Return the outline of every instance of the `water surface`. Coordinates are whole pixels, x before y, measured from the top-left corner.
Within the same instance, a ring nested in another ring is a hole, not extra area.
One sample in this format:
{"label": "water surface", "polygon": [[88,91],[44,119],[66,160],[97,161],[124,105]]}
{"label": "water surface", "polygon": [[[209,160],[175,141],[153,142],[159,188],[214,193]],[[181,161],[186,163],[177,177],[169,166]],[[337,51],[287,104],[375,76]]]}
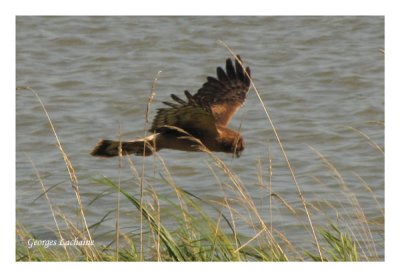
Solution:
{"label": "water surface", "polygon": [[[215,68],[224,64],[230,53],[217,41],[222,40],[238,53],[251,68],[254,81],[277,129],[305,198],[319,209],[311,214],[317,226],[337,220],[337,214],[355,216],[354,204],[343,193],[343,186],[356,197],[368,220],[384,220],[379,206],[384,206],[384,157],[374,143],[384,149],[384,56],[379,50],[384,47],[384,17],[16,17],[16,86],[32,86],[39,94],[47,108],[63,145],[76,171],[89,225],[97,222],[108,212],[116,208],[117,194],[113,193],[91,203],[96,196],[107,189],[94,183],[93,179],[106,176],[116,181],[120,178],[122,186],[137,195],[138,191],[127,163],[119,171],[117,159],[95,159],[88,154],[100,138],[117,139],[119,132],[125,140],[144,135],[146,102],[155,76],[161,70],[156,88],[157,94],[151,108],[151,119],[171,92],[182,96],[185,89],[195,94],[208,75],[215,75]],[[46,118],[35,96],[30,91],[16,91],[16,161],[17,221],[40,238],[51,236],[55,227],[48,205],[43,197],[36,199],[42,192],[30,159],[36,166],[47,187],[55,186],[49,193],[51,201],[66,215],[75,218],[77,205],[65,166]],[[245,104],[229,125],[241,130],[247,147],[239,160],[222,153],[218,155],[239,177],[264,214],[267,223],[271,220],[268,208],[269,191],[260,187],[259,176],[268,184],[270,160],[272,164],[272,190],[295,208],[302,209],[297,191],[273,132],[256,94],[252,89]],[[209,167],[214,162],[205,154],[163,150],[161,154],[176,183],[181,187],[204,199],[218,199],[224,196]],[[299,247],[312,246],[312,236],[303,228],[304,221],[295,219],[280,201],[273,201],[273,225]],[[173,196],[171,189],[162,181],[154,168],[154,160],[150,157],[146,162],[146,176],[160,195]],[[121,201],[121,224],[125,231],[134,231],[135,212],[131,204]],[[95,230],[95,239],[106,243],[111,240],[115,222],[112,217]],[[383,231],[375,240],[378,254],[383,259]],[[238,226],[250,237],[254,235],[246,226]],[[134,162],[141,166],[141,159],[133,157]],[[336,210],[324,203],[336,204]]]}

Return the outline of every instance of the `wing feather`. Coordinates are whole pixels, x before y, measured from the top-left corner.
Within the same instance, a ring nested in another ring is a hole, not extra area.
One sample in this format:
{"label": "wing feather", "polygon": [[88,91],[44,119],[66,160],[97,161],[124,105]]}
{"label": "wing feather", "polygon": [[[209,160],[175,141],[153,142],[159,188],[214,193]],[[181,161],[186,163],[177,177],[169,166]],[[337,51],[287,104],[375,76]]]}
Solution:
{"label": "wing feather", "polygon": [[234,67],[231,59],[227,59],[226,64],[226,69],[228,77],[233,80],[236,79],[235,69]]}
{"label": "wing feather", "polygon": [[171,98],[180,104],[184,105],[185,103],[186,105],[186,102],[177,96],[173,94],[171,94]]}
{"label": "wing feather", "polygon": [[216,124],[226,126],[236,112],[244,102],[250,87],[250,68],[243,69],[240,56],[238,55],[233,63],[231,59],[226,59],[226,72],[221,67],[217,67],[216,74],[217,72],[217,78],[209,76],[203,85],[193,97],[197,103],[204,107],[209,107],[215,118]]}
{"label": "wing feather", "polygon": [[[196,137],[210,136],[215,137],[219,134],[215,123],[215,119],[209,107],[202,107],[187,90],[185,94],[187,98],[187,102],[172,93],[171,98],[178,103],[162,102],[171,108],[163,108],[159,109],[151,127],[150,132],[165,132],[169,128],[166,126],[174,126],[182,129]],[[175,130],[169,130],[172,132],[178,132]]]}
{"label": "wing feather", "polygon": [[229,80],[223,69],[220,67],[218,67],[217,70],[217,75],[218,79],[222,81],[223,82],[228,82]]}
{"label": "wing feather", "polygon": [[186,97],[187,97],[188,103],[194,105],[192,106],[197,106],[197,103],[193,96],[191,95],[189,91],[185,90],[184,92]]}
{"label": "wing feather", "polygon": [[243,82],[244,82],[245,76],[244,71],[243,73],[243,68],[240,64],[238,60],[236,58],[235,63],[236,71],[236,75],[238,79],[239,80]]}
{"label": "wing feather", "polygon": [[163,101],[162,103],[173,108],[178,108],[179,106],[179,105],[174,103]]}
{"label": "wing feather", "polygon": [[206,81],[196,94],[192,95],[189,91],[185,90],[186,101],[171,93],[171,98],[176,102],[163,102],[169,108],[163,108],[159,109],[150,130],[152,132],[162,132],[169,129],[167,126],[174,126],[184,130],[196,137],[205,136],[218,136],[218,132],[217,125],[226,126],[236,112],[244,102],[250,86],[250,70],[248,67],[244,70],[240,63],[240,56],[237,56],[234,64],[231,59],[227,59],[225,71],[220,67],[216,68],[217,78],[208,76]]}

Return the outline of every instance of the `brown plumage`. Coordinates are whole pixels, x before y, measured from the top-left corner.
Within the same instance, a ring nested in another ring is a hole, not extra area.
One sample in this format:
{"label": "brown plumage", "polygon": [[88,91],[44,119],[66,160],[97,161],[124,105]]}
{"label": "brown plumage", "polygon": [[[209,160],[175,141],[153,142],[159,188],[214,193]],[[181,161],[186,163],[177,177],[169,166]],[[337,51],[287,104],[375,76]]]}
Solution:
{"label": "brown plumage", "polygon": [[170,96],[175,102],[162,102],[169,107],[159,109],[150,129],[151,135],[141,139],[125,142],[106,140],[101,140],[91,152],[92,156],[111,157],[118,156],[120,151],[121,155],[131,154],[147,156],[162,149],[171,149],[187,151],[199,151],[201,143],[211,151],[233,153],[238,157],[244,149],[243,137],[237,132],[226,127],[233,116],[244,102],[250,87],[250,71],[249,66],[244,70],[240,63],[242,59],[238,55],[233,63],[231,59],[226,59],[226,72],[221,67],[217,67],[217,78],[208,76],[206,81],[196,94],[192,95],[185,90],[186,101],[173,94]]}

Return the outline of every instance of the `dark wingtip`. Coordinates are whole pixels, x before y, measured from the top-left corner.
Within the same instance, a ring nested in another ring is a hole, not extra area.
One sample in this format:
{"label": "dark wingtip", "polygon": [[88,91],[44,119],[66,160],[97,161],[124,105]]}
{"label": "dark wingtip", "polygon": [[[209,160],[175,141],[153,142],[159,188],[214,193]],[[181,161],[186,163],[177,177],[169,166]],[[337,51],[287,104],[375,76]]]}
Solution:
{"label": "dark wingtip", "polygon": [[250,67],[246,67],[246,71],[249,77],[250,75],[251,77],[251,72]]}
{"label": "dark wingtip", "polygon": [[235,67],[233,67],[233,63],[229,58],[227,61],[227,70],[228,72],[228,60],[230,60],[230,64],[229,67],[233,68],[231,70],[231,71],[235,71],[230,74],[234,73],[238,79],[242,81],[248,86],[250,85],[250,82],[251,72],[249,67],[244,68],[244,65],[242,59],[240,55],[236,55],[235,58]]}
{"label": "dark wingtip", "polygon": [[174,94],[171,94],[171,97],[174,101],[178,102],[178,103],[183,105],[187,103],[179,97]]}
{"label": "dark wingtip", "polygon": [[196,102],[192,94],[187,90],[185,90],[184,93],[188,100],[188,103],[193,104],[197,103]]}
{"label": "dark wingtip", "polygon": [[243,82],[246,82],[246,78],[241,62],[240,56],[237,56],[235,62],[236,74],[237,78]]}
{"label": "dark wingtip", "polygon": [[226,72],[229,79],[235,79],[236,75],[234,66],[232,61],[229,57],[226,61]]}
{"label": "dark wingtip", "polygon": [[184,93],[186,96],[187,97],[189,98],[192,97],[191,93],[187,90],[185,90]]}
{"label": "dark wingtip", "polygon": [[168,106],[176,109],[180,107],[178,104],[165,101],[162,101],[162,103]]}
{"label": "dark wingtip", "polygon": [[245,69],[245,73],[243,72],[242,71],[243,75],[243,82],[246,86],[250,87],[251,82],[250,77],[251,79],[251,72],[249,67],[246,67]]}
{"label": "dark wingtip", "polygon": [[221,67],[217,67],[217,76],[219,80],[223,82],[227,82],[229,80],[223,69]]}

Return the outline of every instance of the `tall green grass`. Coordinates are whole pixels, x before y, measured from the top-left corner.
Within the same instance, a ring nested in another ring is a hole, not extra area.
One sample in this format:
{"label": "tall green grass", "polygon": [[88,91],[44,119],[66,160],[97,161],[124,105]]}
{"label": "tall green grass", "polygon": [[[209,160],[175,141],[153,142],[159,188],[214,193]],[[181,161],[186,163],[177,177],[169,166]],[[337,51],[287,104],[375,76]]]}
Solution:
{"label": "tall green grass", "polygon": [[[270,224],[259,219],[252,221],[244,217],[235,205],[239,199],[209,200],[200,198],[174,184],[166,177],[161,179],[175,191],[176,199],[157,194],[151,186],[147,186],[144,191],[145,198],[140,201],[140,193],[134,193],[126,191],[116,182],[105,177],[93,180],[94,184],[121,194],[121,202],[131,203],[132,209],[143,216],[143,225],[142,234],[125,233],[119,229],[120,241],[117,248],[115,239],[109,245],[97,244],[90,246],[49,247],[39,246],[28,248],[26,241],[36,238],[20,224],[17,225],[17,235],[16,260],[21,261],[203,261],[300,261],[304,260],[325,261],[364,261],[381,259],[376,252],[370,252],[369,246],[365,245],[365,237],[360,237],[351,230],[329,222],[323,227],[316,228],[317,235],[320,242],[322,260],[317,248],[310,240],[308,249],[299,249],[295,247],[296,242],[289,241],[283,231],[274,230]],[[81,236],[85,231],[83,227],[76,225],[62,214],[57,214],[56,220],[63,220],[68,223],[68,228],[59,232],[54,228],[54,232],[58,239],[73,239]],[[372,222],[354,219],[347,221],[350,226],[355,225],[355,229],[363,228],[368,230]],[[239,232],[236,227],[245,221],[254,231],[254,236],[250,237]],[[257,213],[251,203],[242,202],[243,205],[249,205],[248,211]],[[103,219],[88,227],[93,230],[102,223]],[[165,207],[167,211],[163,212],[163,206],[159,202],[169,203]],[[132,222],[132,229],[137,229],[136,223]],[[249,218],[257,218],[257,215],[250,214]],[[297,215],[299,211],[291,208]],[[113,212],[104,216],[114,215]],[[98,199],[104,196],[99,194]],[[139,252],[144,248],[144,253]]]}

